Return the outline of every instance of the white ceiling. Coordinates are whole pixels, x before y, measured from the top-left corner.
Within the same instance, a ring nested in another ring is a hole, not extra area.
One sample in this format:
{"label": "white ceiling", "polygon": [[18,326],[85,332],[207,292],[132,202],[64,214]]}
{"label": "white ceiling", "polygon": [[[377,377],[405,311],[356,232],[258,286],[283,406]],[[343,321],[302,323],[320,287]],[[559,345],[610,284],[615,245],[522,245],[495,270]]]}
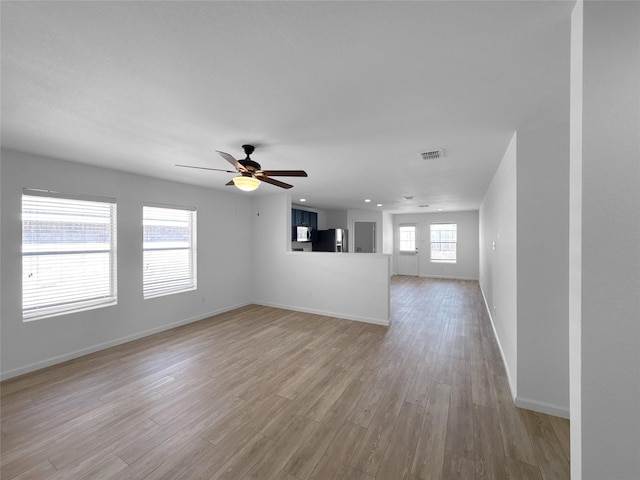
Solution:
{"label": "white ceiling", "polygon": [[[224,185],[233,175],[174,167],[177,162],[225,169],[230,166],[213,151],[221,150],[243,159],[241,144],[257,144],[253,159],[267,169],[306,169],[309,178],[279,178],[296,186],[290,190],[294,202],[302,196],[318,208],[375,208],[378,202],[390,212],[477,210],[513,132],[540,117],[561,115],[567,104],[566,79],[569,17],[573,2],[483,2],[5,2],[1,3],[2,146],[8,148],[230,191]],[[443,147],[446,158],[428,162],[421,159],[420,152]],[[281,189],[263,183],[258,193],[280,193]]]}

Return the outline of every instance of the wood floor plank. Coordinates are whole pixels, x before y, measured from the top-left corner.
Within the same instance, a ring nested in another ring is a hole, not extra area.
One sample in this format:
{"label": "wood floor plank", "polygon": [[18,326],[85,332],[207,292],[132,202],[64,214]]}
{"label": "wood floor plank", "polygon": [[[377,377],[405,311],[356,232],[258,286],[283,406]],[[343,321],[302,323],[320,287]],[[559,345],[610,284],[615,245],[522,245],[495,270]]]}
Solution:
{"label": "wood floor plank", "polygon": [[100,457],[113,454],[137,441],[139,437],[149,434],[151,432],[158,432],[161,427],[150,419],[142,417],[143,421],[137,423],[129,419],[129,423],[126,430],[121,422],[116,422],[113,430],[109,429],[102,435],[97,435],[89,439],[82,439],[84,441],[70,448],[65,447],[60,449],[54,454],[49,457],[49,461],[55,465],[57,469],[61,469],[74,462],[82,461],[85,458],[96,454],[98,449]]}
{"label": "wood floor plank", "polygon": [[447,453],[453,454],[473,460],[474,458],[474,439],[473,435],[474,427],[471,385],[471,377],[462,373],[454,372],[452,378],[450,405],[448,413],[447,431],[445,448]]}
{"label": "wood floor plank", "polygon": [[415,454],[411,470],[413,477],[425,480],[437,480],[442,478],[445,453],[445,448],[451,389],[449,385],[434,383],[429,392]]}
{"label": "wood floor plank", "polygon": [[561,480],[569,478],[570,475],[569,464],[563,450],[556,438],[544,438],[531,434],[530,436],[534,449],[536,460],[536,464],[538,464],[544,480]]}
{"label": "wood floor plank", "polygon": [[351,465],[361,471],[375,477],[383,460],[387,448],[391,440],[394,427],[401,410],[408,387],[408,383],[400,379],[391,383],[383,396],[374,416],[365,433],[358,450],[354,456]]}
{"label": "wood floor plank", "polygon": [[114,456],[109,459],[92,470],[81,476],[76,480],[106,480],[111,478],[127,467],[126,463],[118,457]]}
{"label": "wood floor plank", "polygon": [[435,382],[450,385],[452,384],[453,360],[453,357],[442,355],[438,355],[436,359],[436,363],[434,371],[433,379]]}
{"label": "wood floor plank", "polygon": [[318,423],[304,417],[296,416],[286,430],[274,443],[268,454],[259,459],[247,474],[240,478],[244,480],[271,480],[276,478],[285,467],[297,449],[311,432],[318,427]]}
{"label": "wood floor plank", "polygon": [[153,471],[152,475],[155,480],[173,480],[200,458],[214,448],[214,446],[200,437],[196,437],[191,441],[179,448],[173,453],[167,456],[165,460]]}
{"label": "wood floor plank", "polygon": [[238,451],[224,464],[218,468],[214,474],[209,477],[209,480],[237,480],[243,477],[255,464],[260,459],[265,455],[268,455],[274,445],[275,441],[261,434],[256,434],[249,442]]}
{"label": "wood floor plank", "polygon": [[437,353],[426,351],[420,361],[410,385],[406,398],[407,401],[425,406],[428,398],[428,393],[432,383],[437,357]]}
{"label": "wood floor plank", "polygon": [[279,475],[275,480],[299,480],[299,479],[285,470],[282,470]]}
{"label": "wood floor plank", "polygon": [[535,456],[529,435],[525,425],[513,402],[506,377],[492,375],[491,377],[493,390],[497,409],[500,420],[500,427],[506,456],[512,458],[519,460],[525,463],[536,465]]}
{"label": "wood floor plank", "polygon": [[391,324],[390,328],[253,304],[9,380],[0,384],[0,473],[2,480],[135,479],[207,480],[211,479],[348,480],[500,479],[545,480],[569,478],[569,421],[515,408],[502,361],[477,282],[398,276],[391,281]]}
{"label": "wood floor plank", "polygon": [[190,411],[164,426],[159,430],[150,432],[139,439],[137,443],[125,447],[117,452],[118,456],[131,466],[143,458],[150,456],[154,459],[160,459],[165,453],[181,443],[201,434],[218,421],[228,412],[233,410],[241,401],[236,398],[232,398],[223,406],[215,405],[206,410],[199,408]]}
{"label": "wood floor plank", "polygon": [[505,464],[508,476],[509,479],[528,480],[544,480],[538,466],[531,465],[508,457],[505,457]]}
{"label": "wood floor plank", "polygon": [[[359,380],[354,379],[318,426],[306,439],[298,449],[288,463],[285,469],[300,479],[305,479],[309,477],[320,461],[329,447],[336,442],[336,437],[345,423],[349,414],[365,391],[365,384]],[[342,440],[338,440],[338,444],[342,444]]]}
{"label": "wood floor plank", "polygon": [[495,479],[508,478],[504,458],[505,458],[497,412],[493,406],[489,407],[473,404],[473,420],[475,463],[476,480],[491,480]]}
{"label": "wood floor plank", "polygon": [[46,460],[36,465],[29,469],[24,471],[17,476],[13,476],[14,480],[41,480],[45,479],[51,475],[56,471],[55,467],[47,460]]}
{"label": "wood floor plank", "polygon": [[200,434],[201,437],[216,445],[226,442],[229,437],[233,435],[237,438],[239,432],[246,432],[248,436],[253,437],[253,432],[261,430],[270,420],[276,414],[283,411],[290,401],[277,395],[269,395],[264,397],[255,399],[253,402],[242,404],[228,415],[224,416],[210,427]]}
{"label": "wood floor plank", "polygon": [[489,371],[486,366],[484,358],[480,357],[474,357],[470,360],[472,387],[472,395],[473,403],[487,407],[494,405],[495,400],[492,393],[489,375]]}
{"label": "wood floor plank", "polygon": [[420,433],[425,408],[418,403],[413,403],[405,401],[402,407],[383,460],[376,476],[380,478],[397,479],[395,480],[409,479],[412,470],[412,466]]}
{"label": "wood floor plank", "polygon": [[474,461],[466,457],[454,454],[446,454],[445,457],[442,478],[445,480],[463,480],[475,478],[475,466]]}
{"label": "wood floor plank", "polygon": [[553,428],[555,434],[564,452],[568,461],[570,458],[570,427],[569,420],[563,418],[552,416],[548,416]]}
{"label": "wood floor plank", "polygon": [[358,403],[354,408],[350,415],[349,420],[366,428],[368,427],[374,415],[387,388],[393,381],[389,379],[385,378],[380,378],[371,383],[362,382],[363,384],[368,385],[368,389],[366,393],[362,395]]}
{"label": "wood floor plank", "polygon": [[[311,480],[326,480],[342,478],[349,478],[353,479],[367,475],[350,467],[350,461],[359,445],[365,430],[362,426],[349,422],[345,422],[338,431],[334,439],[317,464],[310,477]],[[298,477],[302,480],[304,477]]]}

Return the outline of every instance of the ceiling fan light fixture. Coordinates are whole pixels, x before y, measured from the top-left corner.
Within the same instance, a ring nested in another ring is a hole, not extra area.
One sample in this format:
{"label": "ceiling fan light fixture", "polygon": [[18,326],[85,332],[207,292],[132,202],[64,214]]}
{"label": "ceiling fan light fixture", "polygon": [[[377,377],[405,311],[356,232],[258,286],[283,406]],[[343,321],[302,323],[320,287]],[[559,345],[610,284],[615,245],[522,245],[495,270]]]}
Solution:
{"label": "ceiling fan light fixture", "polygon": [[240,190],[248,192],[256,190],[260,185],[260,180],[250,176],[245,176],[241,175],[233,178],[232,180],[235,186]]}

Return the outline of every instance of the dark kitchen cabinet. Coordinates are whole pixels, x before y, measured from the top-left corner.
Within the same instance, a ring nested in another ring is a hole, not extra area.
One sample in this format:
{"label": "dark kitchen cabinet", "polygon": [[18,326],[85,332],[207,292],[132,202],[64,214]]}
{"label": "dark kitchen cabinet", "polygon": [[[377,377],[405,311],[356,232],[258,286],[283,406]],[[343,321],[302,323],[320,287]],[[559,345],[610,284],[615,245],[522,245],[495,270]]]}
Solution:
{"label": "dark kitchen cabinet", "polygon": [[308,226],[312,228],[312,234],[317,232],[318,224],[318,216],[316,212],[309,211],[292,208],[291,214],[292,232],[292,240],[295,241],[296,237],[296,226]]}

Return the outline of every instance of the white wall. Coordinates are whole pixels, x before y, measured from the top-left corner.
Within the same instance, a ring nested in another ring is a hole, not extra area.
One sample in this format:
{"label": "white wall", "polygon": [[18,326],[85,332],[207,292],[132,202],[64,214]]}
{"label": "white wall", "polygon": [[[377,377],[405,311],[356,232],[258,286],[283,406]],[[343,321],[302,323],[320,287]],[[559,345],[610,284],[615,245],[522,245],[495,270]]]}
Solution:
{"label": "white wall", "polygon": [[[568,418],[569,413],[569,133],[569,99],[553,107],[559,110],[561,120],[549,121],[544,109],[515,135],[485,196],[480,211],[480,282],[504,357],[515,403],[520,407]],[[566,51],[569,63],[569,25],[567,25]],[[565,81],[569,84],[568,69]]]}
{"label": "white wall", "polygon": [[517,178],[516,173],[517,135],[514,134],[484,198],[479,211],[480,271],[480,284],[502,354],[513,396],[517,396],[518,374],[518,333],[517,310],[518,297],[517,254],[517,214],[516,207],[517,197],[516,193]]}
{"label": "white wall", "polygon": [[[417,224],[419,239],[419,277],[433,277],[477,280],[479,276],[479,211],[468,211],[466,212],[442,212],[407,214],[394,214],[394,227],[396,234],[400,224]],[[430,223],[457,223],[457,260],[456,264],[448,263],[438,263],[430,261]],[[397,241],[394,253],[397,265],[398,247]]]}
{"label": "white wall", "polygon": [[344,229],[348,229],[347,210],[325,210],[326,218],[326,224],[325,229],[339,228]]}
{"label": "white wall", "polygon": [[[569,412],[569,166],[569,104],[566,100],[566,121],[559,123],[542,122],[538,125],[518,130],[517,142],[517,266],[518,380],[516,404],[521,407],[569,418]],[[569,52],[567,47],[567,64],[569,61]],[[567,86],[569,81],[567,69]]]}
{"label": "white wall", "polygon": [[581,377],[581,300],[582,255],[581,251],[582,233],[582,96],[583,8],[583,1],[578,1],[574,7],[571,18],[570,102],[570,203],[569,280],[570,388],[570,435],[571,479],[582,480],[582,423],[581,400],[582,396]]}
{"label": "white wall", "polygon": [[[382,217],[382,234],[383,238],[382,243],[382,253],[389,254],[393,254],[394,248],[394,215],[387,212],[383,212]],[[395,268],[392,267],[392,272],[395,272]],[[393,259],[392,260],[392,265],[394,264]]]}
{"label": "white wall", "polygon": [[572,237],[571,276],[571,438],[572,479],[640,479],[640,86],[640,2],[577,2],[572,18],[571,182],[573,190],[571,210]]}
{"label": "white wall", "polygon": [[260,217],[254,217],[254,235],[261,240],[254,244],[252,283],[252,296],[254,303],[385,325],[389,325],[390,305],[389,292],[390,255],[319,252],[287,252],[288,235],[290,220],[290,199],[288,194],[274,194],[260,197]]}
{"label": "white wall", "polygon": [[[250,276],[253,208],[248,196],[212,190],[68,162],[3,150],[1,154],[1,264],[1,326],[2,334],[1,353],[2,377],[6,378],[165,329],[250,303],[251,291],[241,288]],[[23,187],[117,198],[118,227],[118,305],[28,322],[21,321],[21,197]],[[142,206],[145,201],[197,207],[198,225],[198,287],[196,291],[143,300],[141,280],[142,276]]]}

